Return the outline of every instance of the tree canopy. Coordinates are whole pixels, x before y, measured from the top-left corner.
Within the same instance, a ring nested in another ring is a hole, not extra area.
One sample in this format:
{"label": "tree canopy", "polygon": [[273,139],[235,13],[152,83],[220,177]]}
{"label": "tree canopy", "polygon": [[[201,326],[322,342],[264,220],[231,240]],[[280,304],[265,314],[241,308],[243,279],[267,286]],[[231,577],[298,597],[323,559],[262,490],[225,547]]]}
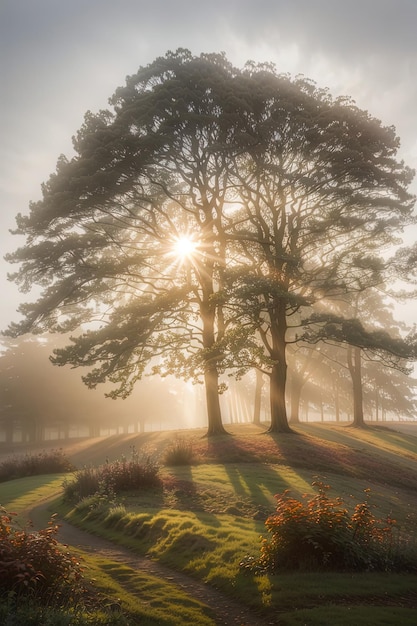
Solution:
{"label": "tree canopy", "polygon": [[22,305],[23,321],[11,325],[9,333],[78,331],[67,348],[56,350],[53,360],[56,364],[88,367],[84,380],[90,388],[108,380],[115,384],[112,397],[126,397],[140,378],[152,370],[205,381],[209,435],[224,432],[219,399],[223,374],[258,366],[270,376],[271,430],[288,430],[285,401],[287,343],[292,340],[291,318],[320,300],[367,288],[380,282],[384,266],[381,253],[413,219],[414,197],[407,191],[414,173],[396,158],[399,142],[393,127],[386,127],[346,98],[336,98],[307,79],[278,74],[272,65],[248,63],[241,69],[233,67],[223,54],[194,55],[182,48],[143,67],[113,94],[109,110],[86,114],[84,124],[73,139],[75,157],[59,157],[56,171],[42,187],[43,198],[31,204],[29,215],[18,215],[16,233],[26,236],[26,244],[6,258],[21,266],[11,277],[25,292],[37,283],[43,290],[38,301]]}

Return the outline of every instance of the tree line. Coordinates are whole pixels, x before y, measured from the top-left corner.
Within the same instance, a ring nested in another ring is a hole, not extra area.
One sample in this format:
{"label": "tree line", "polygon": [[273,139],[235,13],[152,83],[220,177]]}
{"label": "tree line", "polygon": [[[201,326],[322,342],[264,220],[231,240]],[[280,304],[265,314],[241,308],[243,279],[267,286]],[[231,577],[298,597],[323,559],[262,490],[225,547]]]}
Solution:
{"label": "tree line", "polygon": [[362,360],[372,358],[405,372],[416,351],[414,333],[396,327],[392,333],[374,312],[388,309],[383,294],[393,295],[398,281],[415,284],[416,249],[398,247],[402,231],[415,222],[414,197],[408,190],[414,174],[398,157],[399,140],[393,127],[387,127],[346,97],[335,98],[307,78],[279,74],[273,65],[249,63],[236,69],[223,54],[192,55],[187,49],[167,53],[128,78],[109,101],[110,109],[86,114],[84,124],[73,139],[75,157],[60,156],[55,172],[42,187],[42,200],[31,204],[29,215],[18,215],[16,233],[26,237],[26,244],[6,257],[21,266],[11,277],[25,291],[38,284],[43,290],[38,300],[19,307],[24,320],[10,325],[8,333],[15,337],[28,332],[74,333],[68,346],[54,350],[53,363],[87,368],[83,380],[90,389],[108,381],[114,384],[109,396],[126,398],[141,378],[151,372],[204,382],[209,436],[224,432],[220,400],[229,376],[240,377],[255,368],[269,379],[270,432],[289,432],[286,396],[290,351],[305,346],[346,346],[353,393],[353,419],[359,426],[363,421]]}

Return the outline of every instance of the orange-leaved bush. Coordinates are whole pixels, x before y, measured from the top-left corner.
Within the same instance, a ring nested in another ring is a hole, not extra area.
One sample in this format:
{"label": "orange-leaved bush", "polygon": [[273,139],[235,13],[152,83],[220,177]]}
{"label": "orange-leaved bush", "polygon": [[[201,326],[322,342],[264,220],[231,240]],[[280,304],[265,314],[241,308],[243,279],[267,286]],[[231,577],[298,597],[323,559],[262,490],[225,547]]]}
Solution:
{"label": "orange-leaved bush", "polygon": [[333,498],[328,495],[329,486],[317,479],[312,483],[317,492],[315,496],[305,496],[301,499],[291,497],[288,490],[276,496],[277,504],[275,512],[266,519],[265,525],[271,537],[262,539],[260,558],[249,557],[240,563],[242,567],[252,571],[305,570],[378,570],[382,571],[408,569],[416,569],[416,561],[409,551],[403,549],[403,542],[395,532],[396,521],[390,518],[379,519],[373,514],[369,500],[369,490],[365,490],[365,500],[355,506],[352,513],[345,507],[342,499],[338,497]]}

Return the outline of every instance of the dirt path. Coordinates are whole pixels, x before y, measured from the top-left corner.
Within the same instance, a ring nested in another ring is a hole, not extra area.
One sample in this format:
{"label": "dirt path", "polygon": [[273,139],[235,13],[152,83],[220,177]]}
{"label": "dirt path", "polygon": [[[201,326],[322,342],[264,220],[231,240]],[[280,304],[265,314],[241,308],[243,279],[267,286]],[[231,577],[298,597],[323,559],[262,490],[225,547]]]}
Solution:
{"label": "dirt path", "polygon": [[[268,620],[249,611],[236,602],[229,599],[212,587],[199,582],[180,572],[173,570],[147,558],[136,554],[107,540],[84,531],[62,520],[56,521],[60,526],[57,538],[63,544],[77,548],[88,554],[100,555],[110,560],[122,563],[133,569],[149,574],[177,586],[188,595],[204,604],[211,609],[217,626],[273,626],[279,623],[274,620]],[[30,511],[29,516],[35,528],[45,527],[45,510],[48,504],[49,499]]]}

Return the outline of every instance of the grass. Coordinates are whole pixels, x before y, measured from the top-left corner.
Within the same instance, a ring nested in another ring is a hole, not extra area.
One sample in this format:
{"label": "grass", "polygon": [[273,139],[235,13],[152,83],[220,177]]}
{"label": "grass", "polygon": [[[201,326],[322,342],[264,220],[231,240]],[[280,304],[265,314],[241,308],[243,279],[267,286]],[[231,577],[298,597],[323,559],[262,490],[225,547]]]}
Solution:
{"label": "grass", "polygon": [[[210,610],[200,602],[187,594],[176,586],[148,574],[143,574],[118,562],[84,553],[78,549],[71,547],[71,553],[78,556],[86,570],[86,577],[94,582],[94,589],[107,597],[117,599],[124,611],[129,617],[129,624],[139,623],[143,626],[175,626],[201,624],[201,626],[214,626],[215,622],[210,615]],[[23,526],[27,521],[27,511],[43,500],[51,500],[50,511],[44,511],[42,518],[38,523],[46,524],[52,512],[59,508],[59,496],[65,475],[57,475],[35,476],[13,480],[0,485],[0,502],[7,510],[15,512],[17,522]],[[102,621],[103,626],[109,621]]]}
{"label": "grass", "polygon": [[[172,567],[181,570],[237,599],[241,604],[257,610],[283,626],[295,624],[345,626],[415,624],[417,606],[416,575],[384,573],[333,573],[309,574],[301,572],[255,575],[242,572],[238,563],[247,554],[259,554],[260,535],[266,536],[264,518],[274,510],[274,494],[289,488],[295,497],[312,491],[311,483],[315,475],[325,476],[334,494],[342,496],[348,506],[362,500],[364,488],[371,488],[372,500],[380,515],[393,515],[405,529],[416,520],[413,514],[417,507],[417,438],[380,428],[361,431],[351,428],[317,424],[297,427],[297,435],[268,436],[253,426],[233,426],[234,437],[219,437],[214,441],[201,438],[195,430],[180,434],[192,442],[193,464],[165,467],[160,471],[164,486],[163,490],[126,493],[116,504],[97,509],[87,499],[79,506],[55,504],[51,512],[58,510],[71,521]],[[140,606],[142,624],[214,623],[209,613],[197,602],[151,576],[134,573],[126,566],[88,557],[99,583],[117,597],[123,597],[130,614],[135,611],[135,598],[142,597],[146,607]],[[25,511],[41,494],[56,493],[59,476],[39,478],[21,479],[0,485],[0,503],[8,508],[8,497],[15,510]],[[151,434],[113,437],[108,440],[109,457],[117,459],[128,455],[130,446],[152,448],[161,458],[172,440],[172,433]],[[95,440],[91,449],[85,447],[69,459],[79,466],[103,455],[103,443]]]}
{"label": "grass", "polygon": [[191,597],[177,586],[148,574],[139,572],[121,563],[100,557],[83,554],[84,561],[88,568],[88,573],[94,580],[94,587],[107,597],[116,598],[123,610],[129,617],[130,623],[146,626],[176,626],[201,624],[201,626],[214,626],[215,623],[208,609],[199,601]]}
{"label": "grass", "polygon": [[[16,520],[22,527],[28,521],[28,511],[48,500],[54,497],[58,497],[62,490],[62,483],[66,474],[51,474],[47,475],[31,476],[23,478],[11,480],[0,484],[0,505],[4,507],[10,512],[16,513]],[[46,510],[41,513],[40,520],[45,526],[50,517],[50,513]]]}

